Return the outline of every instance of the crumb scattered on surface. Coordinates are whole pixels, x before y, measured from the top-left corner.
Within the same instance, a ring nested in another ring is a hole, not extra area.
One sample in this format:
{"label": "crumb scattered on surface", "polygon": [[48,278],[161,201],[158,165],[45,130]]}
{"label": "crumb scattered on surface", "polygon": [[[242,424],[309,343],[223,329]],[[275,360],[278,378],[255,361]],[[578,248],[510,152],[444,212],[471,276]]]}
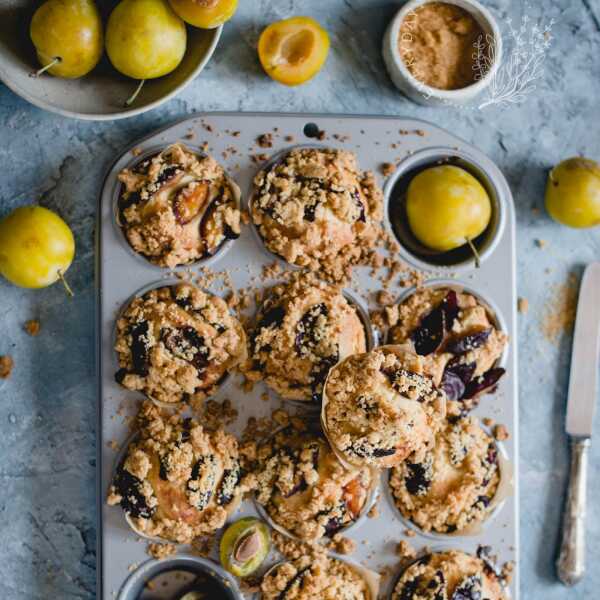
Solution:
{"label": "crumb scattered on surface", "polygon": [[5,379],[9,378],[12,372],[14,365],[13,359],[9,355],[0,356],[0,379]]}
{"label": "crumb scattered on surface", "polygon": [[541,329],[544,336],[550,343],[557,344],[561,336],[571,331],[574,325],[577,304],[578,282],[577,278],[574,274],[570,274],[565,284],[551,287],[551,294],[545,306],[544,314],[542,318]]}
{"label": "crumb scattered on surface", "polygon": [[495,422],[492,418],[486,417],[485,416],[482,420],[483,424],[488,427],[492,427],[495,423]]}
{"label": "crumb scattered on surface", "polygon": [[381,164],[380,169],[381,172],[384,177],[388,177],[394,173],[396,169],[396,165],[393,163],[386,162]]}
{"label": "crumb scattered on surface", "polygon": [[382,290],[377,293],[376,300],[379,305],[384,306],[392,305],[394,302],[394,296],[387,291]]}
{"label": "crumb scattered on surface", "polygon": [[493,427],[493,434],[495,439],[499,441],[503,441],[509,439],[509,434],[508,430],[504,424],[498,424]]}
{"label": "crumb scattered on surface", "polygon": [[410,538],[411,538],[416,536],[416,532],[414,530],[410,529],[407,529],[404,531],[404,535]]}
{"label": "crumb scattered on surface", "polygon": [[528,299],[523,297],[519,297],[518,300],[517,306],[519,313],[524,314],[528,313],[529,303]]}
{"label": "crumb scattered on surface", "polygon": [[405,540],[401,540],[396,547],[396,553],[400,558],[410,560],[416,557],[416,552],[414,548]]}
{"label": "crumb scattered on surface", "polygon": [[375,518],[379,517],[380,512],[379,505],[378,503],[375,503],[368,512],[367,515],[370,518]]}
{"label": "crumb scattered on surface", "polygon": [[270,133],[266,133],[259,136],[256,141],[257,145],[262,148],[271,148],[273,145],[273,135]]}
{"label": "crumb scattered on surface", "polygon": [[177,550],[176,546],[171,543],[160,543],[150,542],[147,547],[147,554],[152,557],[158,560],[166,558],[175,554]]}
{"label": "crumb scattered on surface", "polygon": [[36,336],[39,334],[41,326],[39,320],[35,319],[25,321],[24,327],[25,331],[31,336]]}
{"label": "crumb scattered on surface", "polygon": [[137,157],[138,156],[142,154],[143,150],[141,147],[137,147],[133,149],[132,148],[131,153],[132,155]]}
{"label": "crumb scattered on surface", "polygon": [[340,534],[333,535],[333,537],[329,545],[330,549],[342,555],[348,555],[353,553],[356,549],[356,543],[355,541]]}
{"label": "crumb scattered on surface", "polygon": [[546,248],[547,243],[545,240],[541,239],[536,239],[535,242],[536,246],[541,249],[543,249],[545,246]]}

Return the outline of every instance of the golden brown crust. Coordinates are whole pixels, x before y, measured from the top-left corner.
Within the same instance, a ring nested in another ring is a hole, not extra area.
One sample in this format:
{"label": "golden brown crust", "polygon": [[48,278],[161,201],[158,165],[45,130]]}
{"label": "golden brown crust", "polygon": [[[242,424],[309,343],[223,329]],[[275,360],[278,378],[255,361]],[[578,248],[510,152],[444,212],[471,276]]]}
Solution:
{"label": "golden brown crust", "polygon": [[246,370],[246,377],[251,381],[263,380],[281,396],[287,399],[320,402],[323,383],[331,366],[347,356],[366,350],[366,336],[364,327],[355,307],[350,304],[338,286],[326,284],[311,276],[294,275],[288,283],[276,285],[270,291],[257,318],[257,325],[251,337],[250,362]]}
{"label": "golden brown crust", "polygon": [[339,600],[373,600],[367,583],[357,570],[345,563],[322,554],[314,556],[305,556],[289,562],[282,563],[267,573],[263,579],[261,586],[262,600]]}
{"label": "golden brown crust", "polygon": [[212,157],[195,153],[180,144],[174,144],[156,155],[143,161],[134,168],[121,171],[118,177],[124,187],[119,202],[119,220],[126,238],[133,249],[158,266],[171,268],[213,255],[226,240],[238,237],[240,232],[239,190],[227,177],[223,169]]}
{"label": "golden brown crust", "polygon": [[428,555],[414,562],[401,576],[392,593],[391,600],[431,600],[435,598],[484,598],[488,600],[508,600],[501,583],[500,579],[490,564],[482,559],[459,551],[446,551]]}
{"label": "golden brown crust", "polygon": [[376,242],[382,213],[382,193],[372,173],[359,171],[355,155],[347,151],[330,149],[302,148],[293,150],[268,169],[260,172],[255,179],[255,189],[251,209],[252,219],[269,250],[281,256],[289,263],[319,272],[320,276],[336,282],[349,278],[351,265],[363,263]]}
{"label": "golden brown crust", "polygon": [[325,432],[335,449],[351,464],[368,464],[380,467],[390,467],[403,461],[413,452],[421,450],[432,443],[436,431],[441,428],[446,410],[444,393],[435,387],[431,379],[425,372],[421,358],[398,346],[382,346],[368,353],[355,355],[343,361],[331,370],[325,386],[322,419]]}
{"label": "golden brown crust", "polygon": [[126,388],[141,391],[153,399],[168,403],[187,402],[196,403],[213,394],[224,376],[246,358],[246,344],[244,331],[238,320],[231,315],[226,304],[223,300],[192,285],[182,283],[152,290],[132,301],[117,322],[117,338],[115,348],[118,355],[120,369],[116,375],[117,381]]}
{"label": "golden brown crust", "polygon": [[324,438],[317,433],[299,432],[290,424],[278,432],[258,448],[254,472],[257,479],[256,499],[262,505],[273,521],[286,531],[304,540],[310,541],[319,539],[326,535],[330,536],[351,524],[363,513],[373,488],[377,482],[376,476],[369,468],[347,469],[340,463]]}
{"label": "golden brown crust", "polygon": [[178,415],[166,415],[150,401],[145,401],[138,416],[139,435],[129,446],[122,463],[118,468],[107,499],[109,505],[121,504],[135,530],[147,536],[155,536],[178,543],[189,543],[196,537],[212,533],[224,525],[227,515],[236,505],[244,492],[248,490],[247,482],[242,476],[238,458],[238,447],[235,438],[221,430],[207,432],[194,419],[184,419]]}
{"label": "golden brown crust", "polygon": [[490,505],[496,493],[500,479],[497,450],[493,440],[481,427],[475,417],[463,417],[449,421],[445,428],[436,435],[435,443],[432,448],[412,455],[403,463],[392,469],[389,482],[397,507],[403,515],[425,531],[448,533],[460,532],[482,521],[489,515]]}

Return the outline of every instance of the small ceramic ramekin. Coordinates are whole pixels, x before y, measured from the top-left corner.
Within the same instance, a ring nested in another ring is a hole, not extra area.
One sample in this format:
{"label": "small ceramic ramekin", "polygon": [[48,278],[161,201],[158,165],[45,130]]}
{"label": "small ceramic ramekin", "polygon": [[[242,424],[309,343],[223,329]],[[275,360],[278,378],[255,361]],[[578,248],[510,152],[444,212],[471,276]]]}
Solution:
{"label": "small ceramic ramekin", "polygon": [[464,88],[453,90],[445,90],[432,87],[422,82],[412,75],[401,55],[399,45],[400,28],[405,19],[419,7],[438,0],[409,0],[397,13],[388,27],[383,40],[383,57],[390,76],[396,87],[410,99],[419,104],[434,106],[448,104],[468,104],[485,89],[489,86],[501,63],[503,47],[501,33],[497,22],[492,13],[476,0],[443,0],[444,3],[458,6],[471,14],[486,34],[492,37],[494,41],[494,61],[489,69],[482,78]]}

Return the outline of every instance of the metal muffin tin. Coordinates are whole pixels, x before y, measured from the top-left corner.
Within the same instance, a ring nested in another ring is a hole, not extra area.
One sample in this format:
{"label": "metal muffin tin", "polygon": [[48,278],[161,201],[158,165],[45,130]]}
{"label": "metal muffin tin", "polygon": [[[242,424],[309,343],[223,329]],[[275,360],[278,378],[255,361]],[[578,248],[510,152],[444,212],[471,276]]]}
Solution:
{"label": "metal muffin tin", "polygon": [[[481,170],[494,187],[497,215],[501,223],[479,270],[470,264],[436,267],[402,249],[397,257],[429,276],[445,277],[492,302],[494,311],[511,340],[502,362],[507,371],[495,394],[484,396],[473,413],[480,417],[487,416],[507,426],[511,437],[502,444],[515,471],[514,492],[479,536],[454,536],[448,545],[474,554],[479,545],[490,545],[501,562],[518,560],[518,443],[517,412],[515,219],[511,193],[503,176],[492,161],[461,139],[425,121],[389,117],[219,113],[209,113],[188,118],[133,144],[110,168],[100,195],[97,228],[98,402],[99,434],[98,453],[98,505],[99,523],[98,598],[105,600],[133,600],[121,594],[127,581],[148,563],[147,543],[128,528],[120,507],[109,507],[105,501],[117,455],[114,442],[121,446],[131,433],[129,424],[141,401],[140,394],[122,389],[114,380],[116,359],[113,348],[115,320],[122,306],[137,291],[160,280],[160,269],[134,256],[114,222],[113,204],[118,185],[117,172],[139,161],[131,149],[143,152],[178,141],[197,147],[206,142],[208,150],[242,189],[242,205],[246,206],[253,189],[252,179],[261,167],[250,155],[275,154],[300,143],[355,151],[360,168],[377,172],[383,163],[398,163],[398,175],[389,177],[387,183],[378,176],[385,193],[385,225],[389,230],[388,210],[396,182],[413,155],[438,157],[441,148],[450,155],[472,157],[475,168]],[[385,567],[397,570],[396,543],[404,538],[419,552],[429,545],[432,539],[418,534],[409,538],[388,493],[382,493],[378,502],[379,517],[364,519],[347,533],[358,545],[351,558],[378,572]],[[214,273],[227,271],[235,288],[270,287],[277,279],[260,281],[261,268],[274,262],[248,225],[226,254],[222,252],[209,266]],[[267,403],[259,397],[267,389],[259,382],[250,393],[239,388],[240,376],[236,374],[226,387],[220,389],[214,399],[230,398],[240,416],[228,430],[239,435],[250,416],[265,417],[282,403],[272,393]],[[351,289],[362,299],[372,301],[374,293],[383,287],[368,267],[355,268]],[[175,268],[180,276],[202,275],[202,267],[195,265]],[[257,514],[251,499],[243,503],[235,518]],[[258,135],[272,133],[272,148],[261,148],[255,143]],[[512,598],[518,599],[518,568],[510,585]],[[406,290],[394,282],[387,290],[399,298]],[[219,295],[226,293],[226,287],[217,282],[207,288]],[[165,568],[177,566],[177,556],[159,561]],[[162,268],[165,284],[172,282],[173,272]],[[384,598],[393,582],[390,578],[381,591]],[[387,473],[383,473],[380,486],[387,486]],[[326,138],[318,141],[314,136],[321,130]],[[190,552],[184,545],[179,553]],[[283,270],[289,266],[280,259]]]}

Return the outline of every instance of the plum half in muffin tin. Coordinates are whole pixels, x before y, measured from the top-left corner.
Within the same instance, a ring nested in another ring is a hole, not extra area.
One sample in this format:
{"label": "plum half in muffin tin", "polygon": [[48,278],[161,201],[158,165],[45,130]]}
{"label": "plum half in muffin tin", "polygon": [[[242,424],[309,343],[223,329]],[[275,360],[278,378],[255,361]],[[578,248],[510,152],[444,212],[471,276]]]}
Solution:
{"label": "plum half in muffin tin", "polygon": [[246,338],[242,325],[230,312],[224,300],[188,283],[180,283],[152,289],[135,297],[128,305],[117,320],[115,348],[120,368],[114,376],[117,382],[127,389],[140,391],[153,400],[172,406],[183,402],[194,405],[215,393],[229,373],[246,358]]}
{"label": "plum half in muffin tin", "polygon": [[260,237],[268,250],[293,265],[316,272],[323,278],[334,281],[344,281],[350,277],[352,265],[366,263],[371,254],[379,234],[382,215],[383,194],[372,173],[360,171],[355,155],[349,151],[319,147],[298,147],[279,156],[258,173],[254,180],[254,190],[250,204],[250,215]]}
{"label": "plum half in muffin tin", "polygon": [[223,248],[227,241],[236,239],[240,234],[240,190],[213,157],[176,143],[159,152],[154,152],[130,168],[123,169],[118,175],[121,185],[117,202],[116,213],[117,222],[127,242],[133,251],[159,267],[172,268],[197,262],[210,258]]}

